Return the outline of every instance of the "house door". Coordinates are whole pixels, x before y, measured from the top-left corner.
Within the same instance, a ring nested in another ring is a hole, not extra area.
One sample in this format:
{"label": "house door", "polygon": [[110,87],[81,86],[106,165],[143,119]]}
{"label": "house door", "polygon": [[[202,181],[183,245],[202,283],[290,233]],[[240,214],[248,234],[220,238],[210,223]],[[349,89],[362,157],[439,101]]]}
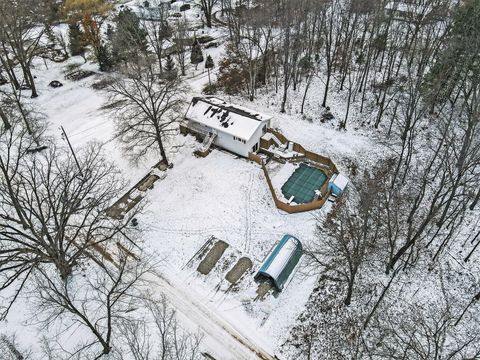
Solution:
{"label": "house door", "polygon": [[253,147],[253,149],[252,147],[253,152],[257,152],[259,148],[259,143],[256,143]]}

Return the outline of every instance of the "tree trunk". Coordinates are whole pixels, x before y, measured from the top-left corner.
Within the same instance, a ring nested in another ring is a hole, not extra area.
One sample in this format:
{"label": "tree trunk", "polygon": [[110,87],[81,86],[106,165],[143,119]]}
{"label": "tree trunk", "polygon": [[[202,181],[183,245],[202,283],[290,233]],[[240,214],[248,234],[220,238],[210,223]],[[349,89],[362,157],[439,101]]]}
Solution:
{"label": "tree trunk", "polygon": [[330,80],[331,74],[331,70],[329,65],[327,65],[327,79],[325,87],[324,95],[322,103],[322,107],[326,107],[326,104],[328,92]]}
{"label": "tree trunk", "polygon": [[55,265],[59,273],[62,280],[65,281],[69,278],[73,271],[73,267],[71,263],[67,262],[64,258],[59,257],[55,260]]}
{"label": "tree trunk", "polygon": [[287,27],[285,37],[284,49],[285,53],[284,64],[284,85],[282,101],[280,113],[285,113],[285,109],[287,98],[288,89],[290,74],[289,54],[290,48],[290,29],[291,28]]}
{"label": "tree trunk", "polygon": [[212,14],[211,10],[209,11],[207,10],[205,11],[206,25],[209,28],[213,27],[212,26]]}
{"label": "tree trunk", "polygon": [[477,191],[477,193],[473,201],[469,207],[470,210],[473,210],[479,201],[480,199],[480,187]]}
{"label": "tree trunk", "polygon": [[38,93],[36,88],[33,76],[31,73],[30,69],[27,67],[22,66],[23,72],[29,86],[31,90],[31,98],[35,98],[38,97]]}
{"label": "tree trunk", "polygon": [[382,301],[386,293],[390,287],[394,279],[397,274],[396,270],[392,275],[388,283],[383,290],[379,298],[372,309],[372,310],[366,318],[366,319],[363,326],[364,331],[367,328],[368,324],[375,312],[378,307]]}
{"label": "tree trunk", "polygon": [[0,106],[0,118],[2,119],[4,126],[4,130],[9,130],[11,128],[11,124],[9,122],[7,117],[4,112],[2,108]]}
{"label": "tree trunk", "polygon": [[302,100],[301,108],[301,112],[299,113],[303,114],[304,112],[304,106],[308,90],[311,83],[311,76],[309,76],[307,80],[305,89],[304,94]]}
{"label": "tree trunk", "polygon": [[351,304],[351,300],[353,291],[354,281],[354,276],[352,276],[351,279],[349,279],[348,283],[347,294],[345,299],[344,302],[345,305],[348,306]]}
{"label": "tree trunk", "polygon": [[159,148],[160,154],[162,158],[162,159],[168,167],[169,163],[166,154],[161,136],[160,130],[157,125],[156,128],[156,138],[157,144]]}
{"label": "tree trunk", "polygon": [[7,57],[6,61],[1,55],[0,58],[3,67],[13,87],[17,90],[20,88],[20,85],[15,73],[11,68],[8,63],[9,61]]}
{"label": "tree trunk", "polygon": [[348,94],[347,107],[346,114],[344,120],[340,125],[340,129],[346,130],[346,126],[348,119],[351,104],[352,90],[352,84],[349,84]]}

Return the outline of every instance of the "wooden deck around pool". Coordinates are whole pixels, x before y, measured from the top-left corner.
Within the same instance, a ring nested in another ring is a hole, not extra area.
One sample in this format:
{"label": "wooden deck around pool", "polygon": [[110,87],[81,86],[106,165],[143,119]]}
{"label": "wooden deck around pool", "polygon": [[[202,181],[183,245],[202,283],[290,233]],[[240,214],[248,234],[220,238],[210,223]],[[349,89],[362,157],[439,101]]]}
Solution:
{"label": "wooden deck around pool", "polygon": [[[272,129],[266,131],[272,135],[268,140],[262,138],[260,142],[260,147],[258,154],[252,153],[249,154],[249,159],[259,164],[262,168],[269,188],[276,207],[289,213],[294,213],[314,210],[319,209],[323,206],[331,194],[328,188],[328,184],[331,178],[334,174],[338,174],[338,170],[330,158],[317,154],[307,150],[300,144],[290,141],[281,133]],[[272,184],[271,178],[266,165],[267,161],[290,162],[304,162],[314,167],[317,167],[323,171],[327,177],[326,180],[320,189],[320,196],[312,201],[307,203],[299,204],[291,204],[279,199]],[[279,153],[271,150],[276,147],[286,150],[284,156],[279,156]],[[266,160],[260,154],[266,155]]]}

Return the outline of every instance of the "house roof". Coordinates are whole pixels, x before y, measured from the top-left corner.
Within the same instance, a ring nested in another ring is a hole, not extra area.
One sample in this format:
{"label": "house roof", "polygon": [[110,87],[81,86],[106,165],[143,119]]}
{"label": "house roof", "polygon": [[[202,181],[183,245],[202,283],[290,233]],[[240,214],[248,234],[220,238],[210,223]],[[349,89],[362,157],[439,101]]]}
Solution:
{"label": "house roof", "polygon": [[185,118],[197,122],[221,132],[230,134],[244,140],[248,141],[263,122],[271,119],[271,117],[251,109],[229,103],[217,98],[211,97],[202,98],[194,97],[186,113]]}
{"label": "house roof", "polygon": [[281,291],[298,263],[303,251],[302,246],[299,240],[288,234],[283,236],[283,237],[266,259],[257,273],[271,278],[273,281],[277,290]]}

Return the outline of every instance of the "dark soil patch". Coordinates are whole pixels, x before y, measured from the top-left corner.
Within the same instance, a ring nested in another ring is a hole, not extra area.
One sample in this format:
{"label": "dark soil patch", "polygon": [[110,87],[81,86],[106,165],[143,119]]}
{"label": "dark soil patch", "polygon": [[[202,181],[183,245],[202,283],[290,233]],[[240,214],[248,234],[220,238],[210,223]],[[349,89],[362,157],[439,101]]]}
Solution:
{"label": "dark soil patch", "polygon": [[203,35],[198,37],[197,36],[197,40],[200,44],[204,44],[206,43],[214,40],[214,38],[208,35]]}
{"label": "dark soil patch", "polygon": [[148,190],[153,188],[154,183],[159,179],[159,176],[155,175],[156,174],[151,174],[143,180],[142,180],[140,184],[137,185],[137,189],[140,191],[144,192]]}
{"label": "dark soil patch", "polygon": [[125,214],[128,212],[136,205],[140,202],[142,198],[141,196],[137,196],[133,198],[130,197],[130,192],[123,196],[109,208],[106,211],[107,216],[116,219],[123,219]]}
{"label": "dark soil patch", "polygon": [[225,279],[231,283],[232,284],[233,284],[237,283],[244,273],[252,268],[252,262],[249,258],[243,257],[237,261],[237,262],[231,270],[226,274]]}
{"label": "dark soil patch", "polygon": [[92,71],[80,70],[76,70],[74,71],[69,73],[65,75],[65,79],[74,81],[78,81],[91,76],[95,75],[96,73]]}
{"label": "dark soil patch", "polygon": [[270,279],[266,279],[266,277],[259,285],[256,291],[257,295],[257,299],[263,300],[267,295],[274,287],[272,282]]}
{"label": "dark soil patch", "polygon": [[197,269],[201,274],[206,275],[213,269],[229,245],[225,241],[219,240],[210,250],[205,257],[199,264]]}
{"label": "dark soil patch", "polygon": [[111,78],[106,77],[108,78],[103,78],[96,82],[91,85],[92,88],[96,90],[102,90],[106,88],[110,85],[114,83],[115,79]]}

